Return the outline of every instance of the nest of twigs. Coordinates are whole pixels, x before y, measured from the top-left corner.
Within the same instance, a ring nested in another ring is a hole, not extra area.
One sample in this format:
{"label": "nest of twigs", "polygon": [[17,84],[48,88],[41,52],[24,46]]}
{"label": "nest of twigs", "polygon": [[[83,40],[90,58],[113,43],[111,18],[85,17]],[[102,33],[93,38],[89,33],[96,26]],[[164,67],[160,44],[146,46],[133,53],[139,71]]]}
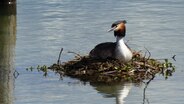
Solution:
{"label": "nest of twigs", "polygon": [[127,63],[123,63],[118,60],[112,59],[108,59],[104,60],[100,59],[94,59],[87,56],[80,56],[78,53],[73,60],[59,64],[61,63],[53,64],[52,66],[48,67],[53,70],[62,75],[66,75],[71,77],[78,78],[83,81],[98,82],[117,82],[132,81],[136,82],[141,81],[145,79],[149,79],[154,77],[156,73],[161,73],[166,77],[171,76],[175,69],[175,67],[171,64],[173,63],[168,62],[168,59],[164,59],[159,61],[155,59],[150,58],[151,55],[149,51],[149,57],[146,57],[146,54],[142,56],[141,52],[133,52],[133,57],[131,61]]}

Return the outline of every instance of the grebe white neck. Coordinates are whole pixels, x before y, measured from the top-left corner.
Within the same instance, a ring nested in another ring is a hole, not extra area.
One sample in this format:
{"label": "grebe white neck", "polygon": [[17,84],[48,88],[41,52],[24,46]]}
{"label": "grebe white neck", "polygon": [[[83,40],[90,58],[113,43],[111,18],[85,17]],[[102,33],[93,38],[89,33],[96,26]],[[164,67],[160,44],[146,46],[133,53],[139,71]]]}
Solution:
{"label": "grebe white neck", "polygon": [[128,48],[124,41],[123,37],[121,37],[117,36],[116,41],[115,57],[117,59],[124,62],[127,62],[131,60],[133,55],[132,54],[131,50]]}

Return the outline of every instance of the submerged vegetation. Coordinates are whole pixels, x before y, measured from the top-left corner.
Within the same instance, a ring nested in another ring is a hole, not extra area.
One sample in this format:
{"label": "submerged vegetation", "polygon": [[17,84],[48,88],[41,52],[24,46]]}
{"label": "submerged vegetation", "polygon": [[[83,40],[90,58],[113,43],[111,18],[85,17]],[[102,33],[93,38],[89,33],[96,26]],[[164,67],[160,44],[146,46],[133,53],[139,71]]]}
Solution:
{"label": "submerged vegetation", "polygon": [[[127,63],[123,63],[118,60],[112,59],[108,59],[104,60],[100,59],[95,59],[91,58],[88,56],[80,56],[79,54],[72,52],[76,55],[74,59],[70,61],[66,62],[60,63],[60,59],[62,51],[62,49],[61,49],[57,63],[54,64],[48,67],[46,65],[40,66],[38,64],[37,69],[38,71],[42,71],[44,72],[44,76],[47,76],[47,73],[48,69],[49,69],[58,73],[62,76],[69,76],[74,78],[78,78],[83,81],[98,82],[120,82],[129,81],[138,82],[142,81],[146,79],[153,79],[154,77],[157,73],[161,74],[167,79],[175,70],[175,66],[167,59],[158,60],[151,58],[151,54],[147,49],[147,53],[143,55],[139,52],[134,51],[133,53],[133,57],[131,61]],[[33,67],[29,67],[31,68],[27,68],[27,70],[33,70]],[[176,56],[173,56],[173,60],[174,58]],[[146,55],[148,52],[148,56]]]}

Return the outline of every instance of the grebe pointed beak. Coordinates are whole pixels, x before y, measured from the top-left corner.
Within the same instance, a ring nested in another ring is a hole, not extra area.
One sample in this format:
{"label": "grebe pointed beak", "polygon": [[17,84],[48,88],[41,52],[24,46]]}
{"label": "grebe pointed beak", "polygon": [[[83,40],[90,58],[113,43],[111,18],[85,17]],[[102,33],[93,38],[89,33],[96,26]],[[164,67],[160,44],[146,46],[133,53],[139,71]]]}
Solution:
{"label": "grebe pointed beak", "polygon": [[115,26],[111,28],[107,31],[109,32],[113,31],[118,27],[116,26]]}

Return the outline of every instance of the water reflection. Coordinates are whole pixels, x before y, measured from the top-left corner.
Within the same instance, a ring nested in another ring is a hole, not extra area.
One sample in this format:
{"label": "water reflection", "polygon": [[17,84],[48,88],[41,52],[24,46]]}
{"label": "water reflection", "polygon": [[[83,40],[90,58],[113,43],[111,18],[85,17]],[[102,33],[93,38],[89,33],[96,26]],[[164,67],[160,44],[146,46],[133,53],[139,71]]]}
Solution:
{"label": "water reflection", "polygon": [[90,83],[96,90],[107,98],[111,97],[115,97],[116,99],[116,104],[123,104],[125,103],[125,99],[128,95],[133,85],[133,83],[125,83],[117,84],[109,85],[97,83]]}
{"label": "water reflection", "polygon": [[13,97],[14,79],[14,75],[13,77],[14,71],[14,51],[16,40],[16,5],[0,5],[0,93],[1,91],[0,98],[0,104],[12,104],[13,102]]}

